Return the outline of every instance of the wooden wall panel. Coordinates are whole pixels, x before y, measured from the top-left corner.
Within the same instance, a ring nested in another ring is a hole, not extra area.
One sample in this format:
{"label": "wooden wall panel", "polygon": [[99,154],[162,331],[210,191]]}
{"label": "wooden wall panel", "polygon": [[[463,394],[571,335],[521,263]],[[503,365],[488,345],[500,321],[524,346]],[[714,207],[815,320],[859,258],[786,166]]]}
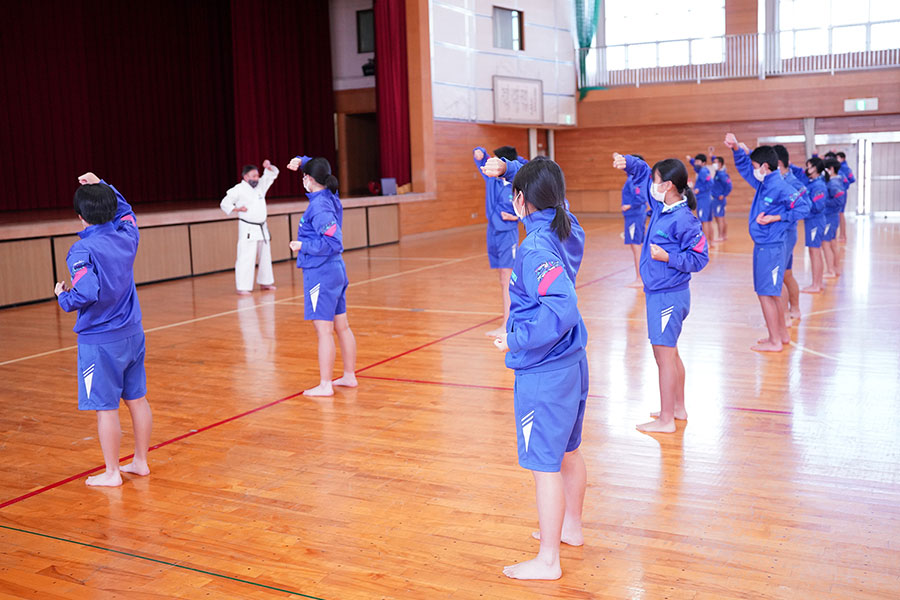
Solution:
{"label": "wooden wall panel", "polygon": [[136,284],[191,275],[191,264],[190,243],[188,225],[147,228],[141,229],[141,238],[134,266],[134,275]]}
{"label": "wooden wall panel", "polygon": [[484,181],[473,165],[472,149],[480,144],[490,150],[503,145],[514,145],[521,154],[527,155],[528,149],[527,129],[504,126],[444,121],[434,121],[435,147],[437,151],[437,200],[400,205],[400,231],[402,236],[474,224],[484,223]]}
{"label": "wooden wall panel", "polygon": [[71,285],[71,279],[66,262],[68,252],[71,247],[79,238],[77,235],[70,235],[68,236],[57,236],[52,239],[53,251],[53,255],[56,271],[56,278],[61,281],[65,281],[67,285]]}
{"label": "wooden wall panel", "polygon": [[725,4],[726,12],[726,35],[736,34],[755,33],[758,31],[758,7],[760,0],[726,0]]}
{"label": "wooden wall panel", "polygon": [[0,243],[0,281],[4,282],[0,288],[0,306],[49,298],[53,297],[54,278],[53,273],[53,262],[50,239],[41,239],[10,241]]}
{"label": "wooden wall panel", "polygon": [[289,247],[289,243],[292,238],[291,232],[289,215],[268,216],[267,223],[270,233],[272,246],[271,251],[273,261],[285,260],[291,258],[291,252]]}
{"label": "wooden wall panel", "polygon": [[368,244],[368,238],[366,208],[345,209],[343,216],[343,224],[342,229],[344,246],[345,250],[349,250],[366,247]]}
{"label": "wooden wall panel", "polygon": [[[290,216],[290,240],[296,240],[301,218],[302,218],[303,213],[291,213]],[[291,259],[296,259],[297,253],[289,250]]]}
{"label": "wooden wall panel", "polygon": [[203,274],[233,268],[236,260],[236,248],[238,232],[238,225],[236,220],[202,223],[190,225],[192,262],[194,274]]}
{"label": "wooden wall panel", "polygon": [[396,242],[399,241],[399,209],[398,205],[386,205],[384,206],[375,206],[367,208],[368,233],[368,240],[370,245],[377,245]]}
{"label": "wooden wall panel", "polygon": [[334,92],[336,113],[341,114],[376,113],[376,93],[374,87],[366,88],[339,90]]}

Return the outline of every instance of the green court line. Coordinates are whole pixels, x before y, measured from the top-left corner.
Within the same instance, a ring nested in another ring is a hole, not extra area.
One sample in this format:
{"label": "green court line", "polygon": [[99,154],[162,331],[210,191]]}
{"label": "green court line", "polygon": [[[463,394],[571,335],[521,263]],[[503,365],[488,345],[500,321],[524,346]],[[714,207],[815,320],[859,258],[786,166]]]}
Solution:
{"label": "green court line", "polygon": [[245,584],[298,596],[312,600],[324,600],[321,598],[289,590],[280,588],[201,569],[190,567],[167,561],[152,558],[132,553],[83,542],[45,534],[38,532],[0,525],[0,528],[7,530],[68,543],[84,547],[96,549],[114,553],[125,556],[189,571],[208,575]]}

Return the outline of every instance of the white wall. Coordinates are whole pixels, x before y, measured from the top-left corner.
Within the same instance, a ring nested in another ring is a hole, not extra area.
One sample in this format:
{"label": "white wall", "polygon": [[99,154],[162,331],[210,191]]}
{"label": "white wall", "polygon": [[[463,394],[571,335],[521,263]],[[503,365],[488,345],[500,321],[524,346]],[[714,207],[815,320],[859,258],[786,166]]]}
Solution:
{"label": "white wall", "polygon": [[356,12],[359,10],[372,9],[374,0],[330,0],[329,8],[330,12],[331,46],[333,77],[333,90],[340,90],[375,87],[375,76],[366,77],[362,76],[362,67],[370,58],[374,58],[374,53],[357,54]]}
{"label": "white wall", "polygon": [[[574,125],[576,84],[574,44],[571,31],[572,9],[570,0],[431,0],[432,77],[434,117],[440,119],[486,122],[494,122],[492,76],[500,75],[543,80],[544,120],[547,125]],[[525,21],[524,52],[493,48],[493,6],[523,11]]]}

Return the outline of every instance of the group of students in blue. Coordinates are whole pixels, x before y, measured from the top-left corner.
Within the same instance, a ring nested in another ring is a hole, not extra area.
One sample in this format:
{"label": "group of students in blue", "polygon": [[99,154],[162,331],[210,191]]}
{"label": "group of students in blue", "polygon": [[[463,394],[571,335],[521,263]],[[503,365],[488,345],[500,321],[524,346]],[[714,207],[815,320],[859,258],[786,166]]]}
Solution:
{"label": "group of students in blue", "polygon": [[[136,215],[119,190],[89,172],[79,177],[73,203],[83,229],[66,256],[71,285],[59,281],[54,289],[60,307],[67,312],[76,311],[78,404],[80,410],[93,410],[97,414],[99,438],[105,464],[104,472],[87,478],[86,485],[108,487],[123,485],[122,472],[145,477],[150,471],[147,459],[152,428],[152,412],[146,398],[145,339],[133,268],[140,238]],[[337,181],[326,158],[297,157],[291,160],[287,168],[302,172],[309,205],[300,222],[296,241],[290,242],[290,249],[298,253],[297,266],[303,270],[305,319],[313,322],[317,333],[320,383],[303,393],[308,396],[333,396],[333,386],[356,387],[355,364],[357,346],[346,315],[347,272],[342,257],[342,206],[337,193]],[[119,457],[121,429],[118,411],[122,399],[131,413],[135,445],[132,463],[120,467]],[[335,332],[340,344],[344,368],[343,376],[332,381],[336,350],[334,340]]]}

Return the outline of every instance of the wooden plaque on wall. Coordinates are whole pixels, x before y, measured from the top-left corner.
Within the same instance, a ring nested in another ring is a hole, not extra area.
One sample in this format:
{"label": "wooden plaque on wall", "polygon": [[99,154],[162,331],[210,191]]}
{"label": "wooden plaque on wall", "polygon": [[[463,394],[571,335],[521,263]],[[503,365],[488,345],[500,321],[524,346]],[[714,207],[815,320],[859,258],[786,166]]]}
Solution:
{"label": "wooden plaque on wall", "polygon": [[504,76],[493,75],[494,123],[527,124],[543,124],[543,84],[541,80],[517,78]]}

